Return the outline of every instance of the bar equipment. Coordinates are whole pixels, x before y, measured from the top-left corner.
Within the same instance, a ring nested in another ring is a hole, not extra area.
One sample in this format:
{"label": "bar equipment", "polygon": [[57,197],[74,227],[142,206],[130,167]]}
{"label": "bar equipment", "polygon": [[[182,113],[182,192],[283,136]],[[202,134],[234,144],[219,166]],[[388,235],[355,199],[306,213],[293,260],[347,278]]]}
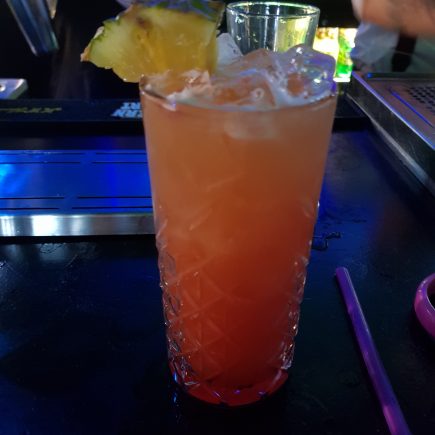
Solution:
{"label": "bar equipment", "polygon": [[57,2],[50,0],[7,0],[7,3],[17,22],[26,40],[34,55],[39,56],[53,52],[58,49],[58,42],[51,23],[51,19],[54,15]]}

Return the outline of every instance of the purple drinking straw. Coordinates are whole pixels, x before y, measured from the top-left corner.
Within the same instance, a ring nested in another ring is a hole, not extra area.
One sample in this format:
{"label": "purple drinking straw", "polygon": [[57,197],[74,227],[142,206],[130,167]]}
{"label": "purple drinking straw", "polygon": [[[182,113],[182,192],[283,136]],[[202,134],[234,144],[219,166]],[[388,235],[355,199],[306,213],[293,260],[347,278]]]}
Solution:
{"label": "purple drinking straw", "polygon": [[373,341],[371,334],[360,305],[348,271],[345,267],[340,267],[336,269],[336,275],[354,330],[362,355],[370,377],[379,400],[381,404],[383,413],[390,431],[391,435],[410,435],[411,433],[405,420],[396,397],[390,383]]}

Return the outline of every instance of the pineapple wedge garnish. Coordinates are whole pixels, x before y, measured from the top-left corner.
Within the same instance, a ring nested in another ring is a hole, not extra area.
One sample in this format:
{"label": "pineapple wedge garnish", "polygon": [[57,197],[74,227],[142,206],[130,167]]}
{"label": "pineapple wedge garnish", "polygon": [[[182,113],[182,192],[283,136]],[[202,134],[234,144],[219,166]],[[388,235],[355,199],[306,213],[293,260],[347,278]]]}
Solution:
{"label": "pineapple wedge garnish", "polygon": [[169,71],[178,74],[194,69],[202,71],[213,72],[216,66],[217,54],[216,33],[224,8],[224,3],[219,1],[201,0],[170,0],[166,1],[136,2],[116,17],[105,21],[83,52],[81,57],[81,61],[89,61],[100,67],[113,70],[119,77],[128,82],[138,82],[142,76],[149,76]]}

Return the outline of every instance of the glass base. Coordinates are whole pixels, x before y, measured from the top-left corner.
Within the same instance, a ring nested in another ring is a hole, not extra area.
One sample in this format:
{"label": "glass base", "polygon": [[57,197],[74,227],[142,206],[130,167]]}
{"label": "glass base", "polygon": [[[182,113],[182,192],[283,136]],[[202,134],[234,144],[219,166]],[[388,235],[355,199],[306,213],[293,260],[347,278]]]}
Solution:
{"label": "glass base", "polygon": [[170,363],[170,369],[174,380],[187,394],[200,400],[211,404],[231,407],[247,405],[263,400],[278,390],[284,384],[288,377],[287,370],[281,370],[275,378],[264,381],[249,387],[241,389],[227,388],[219,386],[213,385],[213,382],[195,382],[190,385],[183,384],[181,379],[172,363]]}

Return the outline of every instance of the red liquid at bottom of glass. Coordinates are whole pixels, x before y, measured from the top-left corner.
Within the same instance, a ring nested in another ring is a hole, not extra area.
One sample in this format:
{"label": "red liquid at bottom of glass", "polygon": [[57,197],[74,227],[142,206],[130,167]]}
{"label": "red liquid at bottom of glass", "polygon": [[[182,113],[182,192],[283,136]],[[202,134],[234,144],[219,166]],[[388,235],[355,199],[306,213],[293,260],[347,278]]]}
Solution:
{"label": "red liquid at bottom of glass", "polygon": [[248,405],[265,399],[274,393],[284,384],[288,377],[287,370],[282,370],[273,378],[256,384],[249,387],[245,387],[241,389],[228,388],[216,386],[211,382],[194,382],[190,385],[181,381],[181,377],[178,372],[174,364],[170,361],[169,365],[173,378],[183,391],[189,395],[204,402],[216,405],[226,406],[230,407]]}

